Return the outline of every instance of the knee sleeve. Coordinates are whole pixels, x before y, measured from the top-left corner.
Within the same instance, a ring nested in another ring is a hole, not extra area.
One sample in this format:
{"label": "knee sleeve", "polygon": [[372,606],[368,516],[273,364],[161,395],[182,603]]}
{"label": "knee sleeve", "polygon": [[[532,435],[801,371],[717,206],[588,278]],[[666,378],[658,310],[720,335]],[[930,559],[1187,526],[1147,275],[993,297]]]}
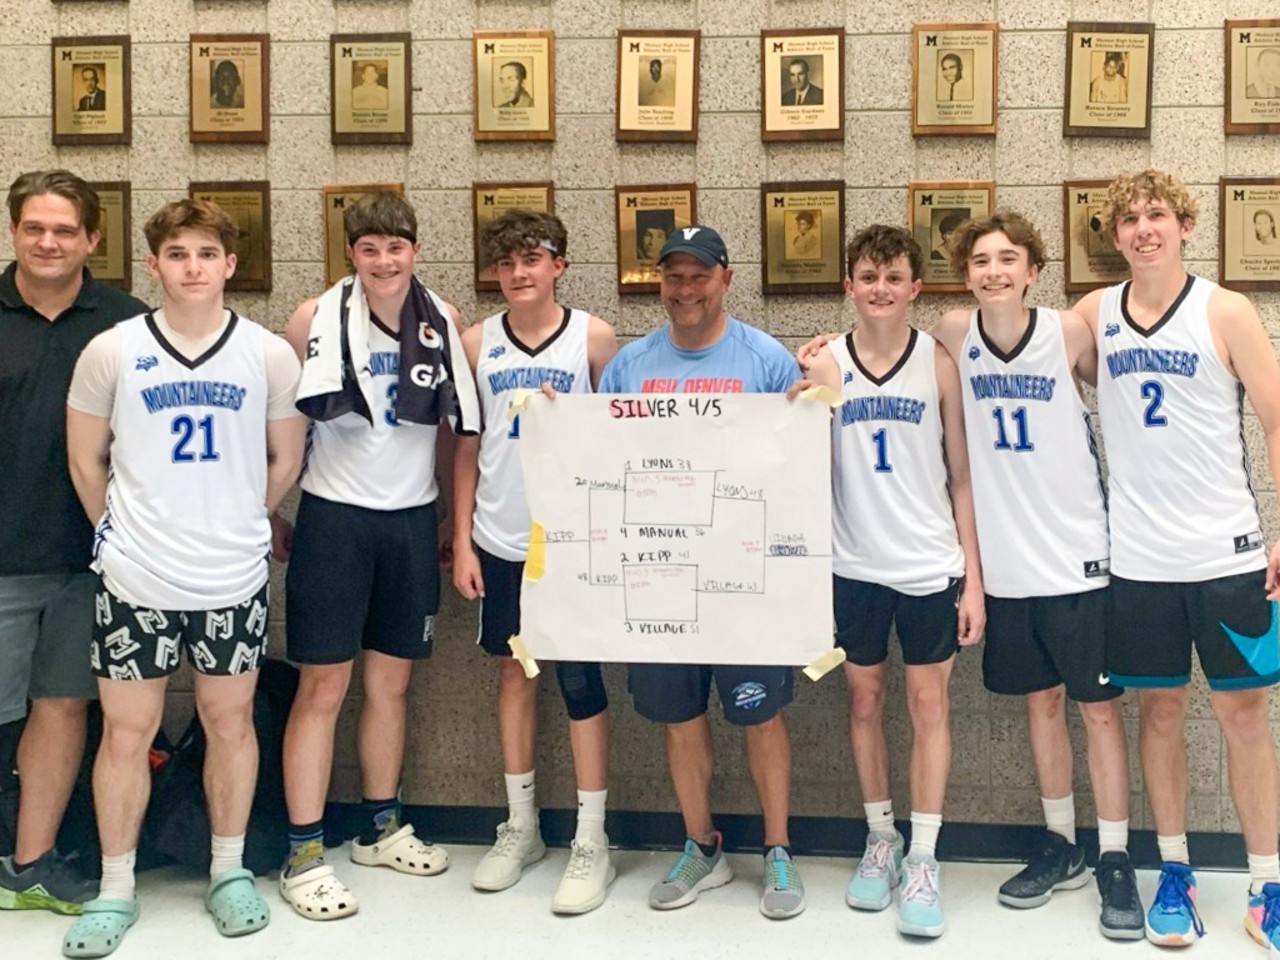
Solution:
{"label": "knee sleeve", "polygon": [[556,675],[569,718],[573,720],[585,720],[600,714],[607,708],[608,702],[599,663],[556,662]]}

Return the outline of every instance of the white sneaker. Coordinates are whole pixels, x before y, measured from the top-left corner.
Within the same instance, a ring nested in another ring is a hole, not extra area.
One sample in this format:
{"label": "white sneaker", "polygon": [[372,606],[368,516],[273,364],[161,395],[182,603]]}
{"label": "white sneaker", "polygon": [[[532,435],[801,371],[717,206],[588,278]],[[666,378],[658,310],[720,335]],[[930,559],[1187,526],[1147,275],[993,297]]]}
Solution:
{"label": "white sneaker", "polygon": [[513,885],[520,879],[523,868],[536,862],[545,856],[546,848],[540,833],[538,821],[527,822],[518,818],[513,818],[497,826],[497,841],[476,867],[472,880],[473,888],[488,891],[501,891]]}
{"label": "white sneaker", "polygon": [[602,905],[606,897],[607,888],[616,878],[616,870],[608,853],[607,838],[603,845],[590,840],[573,840],[571,847],[571,853],[563,878],[552,901],[552,912],[559,914],[579,914],[586,913]]}

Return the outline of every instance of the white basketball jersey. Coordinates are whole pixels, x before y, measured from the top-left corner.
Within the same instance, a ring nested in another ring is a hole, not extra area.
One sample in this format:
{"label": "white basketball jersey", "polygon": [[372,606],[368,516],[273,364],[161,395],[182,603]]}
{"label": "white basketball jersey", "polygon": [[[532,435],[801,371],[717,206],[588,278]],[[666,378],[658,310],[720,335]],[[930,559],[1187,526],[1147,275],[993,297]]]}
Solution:
{"label": "white basketball jersey", "polygon": [[833,570],[838,576],[884,585],[905,594],[921,596],[945,589],[949,580],[963,575],[964,561],[949,500],[935,362],[935,341],[930,335],[913,329],[903,356],[883,378],[875,379],[863,369],[853,352],[851,334],[827,344],[841,372],[843,404],[833,415]]}
{"label": "white basketball jersey", "polygon": [[1144,332],[1131,321],[1126,305],[1128,283],[1104,290],[1098,320],[1098,403],[1110,477],[1112,571],[1123,578],[1191,583],[1265,568],[1267,560],[1255,498],[1249,482],[1241,414],[1244,389],[1220,360],[1210,332],[1207,303],[1215,283],[1189,276],[1186,287],[1157,323]]}
{"label": "white basketball jersey", "polygon": [[372,424],[359,414],[352,411],[330,421],[313,421],[309,426],[306,461],[300,482],[301,489],[326,500],[377,510],[392,510],[421,506],[434,501],[438,494],[435,467],[436,426],[403,422],[395,417],[394,405],[399,383],[400,341],[374,319],[369,326],[369,360],[373,385]]}
{"label": "white basketball jersey", "polygon": [[110,471],[104,515],[97,526],[94,565],[114,595],[134,605],[165,610],[217,609],[240,603],[254,595],[267,579],[271,533],[265,503],[267,480],[266,434],[268,390],[263,340],[272,335],[257,324],[232,314],[222,337],[196,361],[183,357],[163,337],[149,313],[120,323],[120,366],[111,421]]}
{"label": "white basketball jersey", "polygon": [[519,418],[510,421],[505,417],[513,391],[520,389],[536,390],[546,381],[559,393],[592,393],[587,347],[589,313],[565,307],[562,326],[537,348],[526,347],[509,328],[506,312],[485,319],[476,378],[483,409],[484,427],[480,442],[479,475],[473,524],[473,539],[484,551],[508,561],[524,561],[527,552],[530,521],[519,455]]}
{"label": "white basketball jersey", "polygon": [[1025,337],[1006,355],[983,334],[979,311],[973,311],[958,362],[964,406],[970,466],[985,592],[995,597],[1012,598],[1074,594],[1104,587],[1110,582],[1106,505],[1088,412],[1074,383],[1058,311],[1033,307]]}

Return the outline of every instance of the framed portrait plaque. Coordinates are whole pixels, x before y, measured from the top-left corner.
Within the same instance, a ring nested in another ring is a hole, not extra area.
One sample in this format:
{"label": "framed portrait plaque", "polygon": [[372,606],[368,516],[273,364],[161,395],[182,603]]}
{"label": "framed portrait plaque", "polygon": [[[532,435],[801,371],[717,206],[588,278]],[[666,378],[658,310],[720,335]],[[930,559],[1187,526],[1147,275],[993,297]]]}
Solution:
{"label": "framed portrait plaque", "polygon": [[763,141],[828,140],[842,141],[844,136],[844,51],[845,31],[841,28],[788,29],[762,31],[761,134]]}
{"label": "framed portrait plaque", "polygon": [[928,23],[914,25],[912,31],[912,135],[995,135],[996,127],[998,25],[994,23]]}
{"label": "framed portrait plaque", "polygon": [[332,286],[354,271],[346,253],[347,246],[343,218],[346,207],[366,194],[376,192],[404,193],[403,183],[383,183],[379,184],[363,184],[329,185],[322,188],[324,219],[323,223],[325,240],[325,265],[326,285]]}
{"label": "framed portrait plaque", "polygon": [[777,182],[761,184],[763,290],[765,294],[841,293],[843,289],[844,229],[844,183],[840,181],[816,181],[812,182]]}
{"label": "framed portrait plaque", "polygon": [[236,249],[237,261],[235,273],[227,282],[226,290],[243,292],[271,290],[271,242],[270,187],[268,181],[226,181],[222,182],[194,182],[189,184],[189,196],[193,199],[211,201],[223,209],[236,223],[238,230]]}
{"label": "framed portrait plaque", "polygon": [[675,230],[696,224],[696,185],[688,184],[619,186],[615,188],[618,279],[619,294],[657,293],[659,288],[657,257],[668,235]]}
{"label": "framed portrait plaque", "polygon": [[131,140],[131,108],[130,37],[116,36],[53,38],[51,42],[52,88],[52,142],[56,145],[86,145],[129,144]]}
{"label": "framed portrait plaque", "polygon": [[475,140],[555,140],[554,36],[551,31],[528,30],[511,32],[477,31],[473,34],[473,123]]}
{"label": "framed portrait plaque", "polygon": [[85,261],[95,280],[113,285],[127,291],[132,289],[132,253],[131,186],[128,181],[92,182],[88,185],[98,194],[101,215],[99,240],[94,253]]}
{"label": "framed portrait plaque", "polygon": [[190,36],[190,85],[189,140],[194,143],[230,142],[245,143],[269,143],[269,76],[270,40],[267,34],[204,34]]}
{"label": "framed portrait plaque", "polygon": [[963,277],[952,269],[950,261],[950,243],[955,230],[967,219],[989,216],[994,206],[994,181],[914,181],[908,184],[908,230],[920,245],[924,256],[922,292],[961,292],[965,290]]}
{"label": "framed portrait plaque", "polygon": [[1280,19],[1256,20],[1229,20],[1225,22],[1226,74],[1225,101],[1225,133],[1230,134],[1280,134]]}
{"label": "framed portrait plaque", "polygon": [[1219,283],[1228,288],[1244,291],[1280,291],[1280,177],[1262,178],[1225,177],[1220,179],[1219,258]]}
{"label": "framed portrait plaque", "polygon": [[1063,183],[1065,273],[1065,292],[1082,293],[1121,282],[1129,277],[1129,270],[1124,258],[1115,247],[1111,237],[1104,228],[1101,214],[1110,180],[1070,180]]}
{"label": "framed portrait plaque", "polygon": [[413,140],[411,103],[412,73],[411,39],[409,33],[386,33],[382,34],[335,34],[330,37],[331,143],[336,144],[411,144]]}
{"label": "framed portrait plaque", "polygon": [[483,266],[483,258],[480,247],[481,228],[508,210],[516,209],[542,213],[554,213],[554,186],[551,182],[473,182],[473,228],[475,259],[475,290],[479,292],[495,292],[501,290],[492,267]]}
{"label": "framed portrait plaque", "polygon": [[616,141],[673,141],[696,142],[698,134],[698,104],[700,31],[618,31],[618,56]]}
{"label": "framed portrait plaque", "polygon": [[1063,127],[1063,136],[1086,136],[1148,138],[1150,134],[1154,28],[1152,23],[1069,22],[1066,33],[1066,91]]}

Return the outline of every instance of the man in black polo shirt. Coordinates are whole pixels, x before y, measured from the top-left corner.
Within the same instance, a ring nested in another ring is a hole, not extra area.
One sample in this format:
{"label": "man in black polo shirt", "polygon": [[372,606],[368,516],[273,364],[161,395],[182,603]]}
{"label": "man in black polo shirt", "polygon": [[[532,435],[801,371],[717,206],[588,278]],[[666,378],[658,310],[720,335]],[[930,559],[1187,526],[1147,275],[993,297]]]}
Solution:
{"label": "man in black polo shirt", "polygon": [[16,757],[21,787],[15,855],[0,859],[0,909],[48,909],[73,915],[95,894],[97,885],[80,877],[54,853],[54,841],[82,758],[88,700],[97,695],[89,658],[95,578],[88,570],[93,533],[69,479],[65,435],[65,402],[72,371],[82,349],[95,336],[119,321],[148,310],[138,299],[93,280],[84,263],[99,241],[99,198],[84,180],[64,170],[24,173],[11,184],[8,200],[15,260],[0,277],[0,531],[0,725],[28,718]]}

